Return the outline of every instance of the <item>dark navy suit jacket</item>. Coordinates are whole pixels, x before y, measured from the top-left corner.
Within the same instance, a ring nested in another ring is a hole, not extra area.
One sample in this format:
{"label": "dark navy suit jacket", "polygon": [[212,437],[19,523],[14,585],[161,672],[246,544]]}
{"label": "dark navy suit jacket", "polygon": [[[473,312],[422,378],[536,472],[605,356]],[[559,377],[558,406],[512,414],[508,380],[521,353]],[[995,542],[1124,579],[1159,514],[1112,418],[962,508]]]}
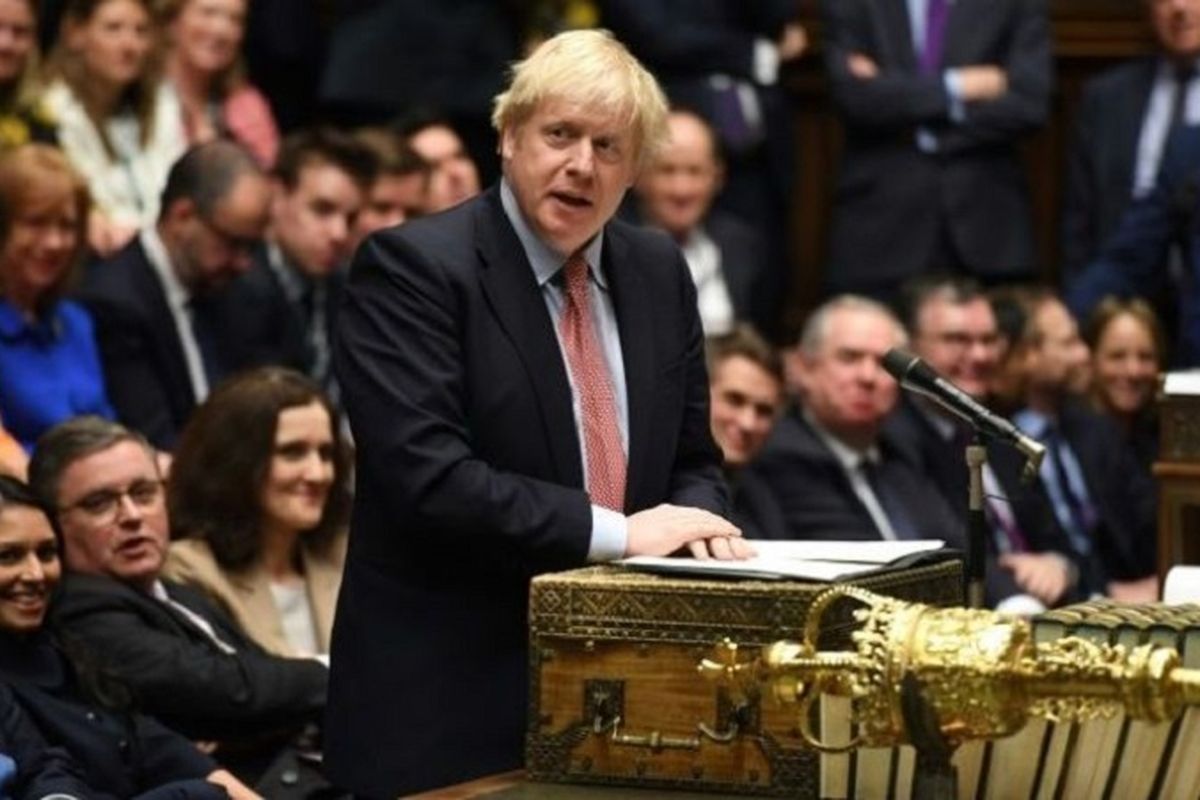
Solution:
{"label": "dark navy suit jacket", "polygon": [[1197,207],[1200,194],[1200,126],[1189,126],[1179,132],[1164,155],[1157,184],[1153,191],[1131,204],[1100,254],[1068,287],[1067,303],[1079,319],[1086,319],[1096,305],[1109,294],[1121,297],[1152,296],[1162,290],[1168,278],[1167,259],[1171,245],[1177,241],[1183,248],[1187,275],[1179,292],[1177,350],[1172,359],[1178,366],[1200,365],[1200,214]]}
{"label": "dark navy suit jacket", "polygon": [[[326,726],[326,765],[335,783],[367,796],[393,796],[521,766],[527,707],[527,592],[531,575],[585,565],[592,527],[567,375],[550,317],[528,260],[494,189],[454,209],[371,236],[353,262],[340,315],[334,360],[357,445],[357,493],[346,569],[333,633],[331,695]],[[628,399],[629,445],[625,511],[631,513],[667,502],[724,512],[726,504],[719,457],[708,426],[708,387],[695,294],[683,257],[664,235],[613,221],[606,226],[602,257],[621,337]]]}

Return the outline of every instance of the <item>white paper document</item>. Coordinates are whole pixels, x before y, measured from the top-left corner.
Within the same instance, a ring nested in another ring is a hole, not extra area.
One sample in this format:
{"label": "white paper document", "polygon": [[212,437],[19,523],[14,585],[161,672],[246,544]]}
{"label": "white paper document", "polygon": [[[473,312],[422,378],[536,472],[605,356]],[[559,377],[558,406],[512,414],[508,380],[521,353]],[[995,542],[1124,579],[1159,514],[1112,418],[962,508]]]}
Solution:
{"label": "white paper document", "polygon": [[640,556],[624,559],[616,563],[653,572],[740,577],[785,578],[819,581],[833,581],[873,571],[913,554],[938,550],[945,546],[942,540],[882,541],[773,541],[755,540],[749,543],[757,550],[757,557],[739,561],[701,560],[690,557],[662,557]]}

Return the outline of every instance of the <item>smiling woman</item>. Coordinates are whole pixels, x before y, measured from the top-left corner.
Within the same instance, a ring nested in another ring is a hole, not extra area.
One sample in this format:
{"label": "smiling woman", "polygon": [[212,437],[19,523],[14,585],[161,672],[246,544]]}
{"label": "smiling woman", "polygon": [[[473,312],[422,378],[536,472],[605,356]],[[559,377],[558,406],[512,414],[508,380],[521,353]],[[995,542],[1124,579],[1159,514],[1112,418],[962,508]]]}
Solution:
{"label": "smiling woman", "polygon": [[172,468],[168,504],[174,532],[181,540],[172,544],[164,576],[199,587],[226,608],[251,638],[273,653],[292,657],[327,653],[345,552],[345,525],[349,503],[348,456],[333,409],[316,384],[295,371],[265,367],[245,374],[219,387],[197,411],[183,433]]}
{"label": "smiling woman", "polygon": [[241,63],[241,46],[244,38],[248,0],[166,0],[157,6],[158,18],[165,34],[165,71],[168,85],[178,97],[184,128],[190,145],[226,136],[245,146],[264,167],[271,167],[280,145],[280,135],[269,105],[260,92],[247,82]]}
{"label": "smiling woman", "polygon": [[155,33],[148,0],[69,0],[64,13],[62,34],[48,64],[49,85],[42,99],[57,123],[59,143],[77,170],[84,176],[96,205],[88,227],[88,241],[101,255],[110,255],[130,240],[139,226],[156,221],[160,195],[170,168],[186,146],[177,99],[162,85],[153,55]]}
{"label": "smiling woman", "polygon": [[107,400],[91,318],[83,307],[62,297],[81,249],[82,229],[88,210],[87,191],[62,154],[47,145],[29,144],[17,148],[0,157],[0,416],[8,430],[29,450],[41,432],[74,415],[92,413],[112,418],[113,412]]}
{"label": "smiling woman", "polygon": [[119,707],[127,704],[127,693],[87,670],[77,670],[65,654],[79,654],[75,645],[65,647],[43,628],[48,606],[62,574],[58,541],[47,517],[27,487],[16,479],[0,476],[0,679],[11,688],[17,704],[48,744],[63,748],[73,760],[77,774],[89,785],[86,797],[177,798],[181,800],[212,800],[227,796],[244,800],[257,796],[183,738],[150,719],[127,713]]}

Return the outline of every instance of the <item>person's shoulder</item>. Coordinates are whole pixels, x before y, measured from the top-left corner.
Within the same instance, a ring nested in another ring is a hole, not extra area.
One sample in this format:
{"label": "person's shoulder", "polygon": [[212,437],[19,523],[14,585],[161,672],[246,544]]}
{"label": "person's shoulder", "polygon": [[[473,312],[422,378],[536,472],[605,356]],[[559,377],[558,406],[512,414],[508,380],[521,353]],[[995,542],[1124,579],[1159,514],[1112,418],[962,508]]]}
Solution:
{"label": "person's shoulder", "polygon": [[200,539],[183,539],[174,541],[170,544],[162,573],[163,578],[176,583],[187,583],[196,577],[218,572],[220,569],[208,542]]}
{"label": "person's shoulder", "polygon": [[1154,72],[1158,62],[1154,56],[1130,59],[1112,66],[1087,79],[1082,86],[1081,103],[1098,103],[1112,100],[1114,95],[1126,93],[1133,87],[1143,82],[1148,83],[1153,80]]}
{"label": "person's shoulder", "polygon": [[478,195],[450,209],[409,220],[400,225],[383,229],[369,235],[354,258],[354,264],[366,259],[384,260],[398,258],[406,261],[427,260],[447,264],[459,263],[472,257],[480,240],[482,220],[491,212],[486,195]]}
{"label": "person's shoulder", "polygon": [[96,294],[103,295],[111,295],[115,299],[124,299],[134,303],[133,297],[141,294],[142,284],[148,276],[152,276],[152,269],[145,251],[139,239],[135,237],[129,244],[116,253],[106,258],[91,259],[83,268],[78,293],[87,296]]}

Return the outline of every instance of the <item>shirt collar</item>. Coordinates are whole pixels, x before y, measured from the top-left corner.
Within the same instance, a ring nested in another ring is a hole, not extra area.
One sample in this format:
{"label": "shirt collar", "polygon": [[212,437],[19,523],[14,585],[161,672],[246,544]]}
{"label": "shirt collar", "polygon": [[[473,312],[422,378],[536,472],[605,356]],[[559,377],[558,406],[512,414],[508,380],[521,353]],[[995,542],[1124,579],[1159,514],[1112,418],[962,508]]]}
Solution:
{"label": "shirt collar", "polygon": [[802,411],[804,417],[821,441],[828,447],[845,471],[852,471],[858,469],[864,461],[877,464],[881,462],[881,455],[877,444],[872,444],[863,452],[849,446],[817,421],[807,408]]}
{"label": "shirt collar", "polygon": [[300,302],[308,293],[317,289],[320,284],[318,280],[306,274],[292,264],[286,257],[278,243],[270,239],[266,243],[267,265],[277,277],[289,301],[293,303]]}
{"label": "shirt collar", "polygon": [[168,251],[155,226],[147,226],[140,232],[140,242],[151,265],[163,286],[169,306],[173,308],[186,308],[191,300],[191,293],[178,277]]}
{"label": "shirt collar", "polygon": [[[506,216],[512,225],[515,231],[532,268],[540,289],[557,274],[567,258],[556,252],[537,236],[526,220],[506,179],[502,179],[500,189],[501,203]],[[600,264],[604,232],[602,228],[583,249],[582,254],[596,283],[603,289],[607,290],[607,281]]]}
{"label": "shirt collar", "polygon": [[1042,439],[1053,426],[1055,421],[1051,416],[1030,408],[1025,408],[1013,414],[1013,422],[1027,435],[1036,440]]}

